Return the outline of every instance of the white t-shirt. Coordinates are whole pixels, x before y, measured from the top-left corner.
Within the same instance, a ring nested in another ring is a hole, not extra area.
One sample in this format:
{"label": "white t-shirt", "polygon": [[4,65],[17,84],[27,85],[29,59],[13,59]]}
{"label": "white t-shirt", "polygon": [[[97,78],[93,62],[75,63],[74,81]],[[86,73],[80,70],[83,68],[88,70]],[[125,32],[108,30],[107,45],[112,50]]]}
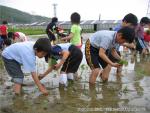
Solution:
{"label": "white t-shirt", "polygon": [[67,50],[68,52],[68,50],[71,45],[71,43],[64,43],[60,44],[56,44],[61,47],[62,50]]}

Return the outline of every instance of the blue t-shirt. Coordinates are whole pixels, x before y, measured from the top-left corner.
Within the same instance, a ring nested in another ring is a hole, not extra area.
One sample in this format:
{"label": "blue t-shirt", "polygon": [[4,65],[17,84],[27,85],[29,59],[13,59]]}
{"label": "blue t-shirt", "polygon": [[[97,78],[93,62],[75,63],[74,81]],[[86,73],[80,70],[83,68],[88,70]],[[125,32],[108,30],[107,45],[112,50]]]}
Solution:
{"label": "blue t-shirt", "polygon": [[22,65],[23,65],[24,70],[26,71],[35,72],[36,70],[36,61],[35,52],[33,48],[34,43],[32,42],[19,42],[21,43],[16,43],[9,46],[4,49],[2,53],[2,56],[6,58],[7,59],[11,59],[15,60]]}
{"label": "blue t-shirt", "polygon": [[60,53],[65,50],[65,51],[69,51],[69,47],[71,46],[71,43],[62,43],[64,44],[59,44],[52,46],[51,55],[51,57],[57,60],[62,58],[62,55]]}

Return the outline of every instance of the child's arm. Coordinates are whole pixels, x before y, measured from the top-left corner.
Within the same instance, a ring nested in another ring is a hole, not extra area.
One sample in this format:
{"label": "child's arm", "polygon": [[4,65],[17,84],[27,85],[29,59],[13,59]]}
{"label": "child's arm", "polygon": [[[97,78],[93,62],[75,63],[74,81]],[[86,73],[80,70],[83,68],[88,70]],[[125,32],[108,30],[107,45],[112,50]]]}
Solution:
{"label": "child's arm", "polygon": [[53,35],[55,33],[50,29],[49,28],[49,33],[50,31]]}
{"label": "child's arm", "polygon": [[42,75],[41,73],[38,77],[40,81],[42,79],[46,76],[53,70],[54,66],[49,67],[46,71],[46,73],[45,71]]}
{"label": "child's arm", "polygon": [[124,43],[123,46],[124,46],[131,49],[135,49],[136,47],[134,43]]}
{"label": "child's arm", "polygon": [[114,48],[111,50],[111,52],[112,56],[116,58],[118,60],[122,59],[121,58],[120,56]]}
{"label": "child's arm", "polygon": [[120,67],[121,65],[117,63],[113,63],[107,56],[105,53],[106,50],[102,48],[100,48],[99,51],[99,56],[106,62],[110,65],[114,67]]}
{"label": "child's arm", "polygon": [[60,68],[61,66],[61,64],[62,66],[70,54],[70,52],[68,51],[62,51],[61,54],[62,54],[62,58],[60,62],[54,66],[55,71],[56,70]]}
{"label": "child's arm", "polygon": [[35,83],[38,87],[41,92],[45,95],[48,95],[48,91],[46,89],[41,83],[36,73],[37,72],[31,72],[32,76],[33,79]]}
{"label": "child's arm", "polygon": [[69,40],[75,35],[72,33],[70,33],[69,36],[67,36],[63,38],[61,38],[62,41]]}

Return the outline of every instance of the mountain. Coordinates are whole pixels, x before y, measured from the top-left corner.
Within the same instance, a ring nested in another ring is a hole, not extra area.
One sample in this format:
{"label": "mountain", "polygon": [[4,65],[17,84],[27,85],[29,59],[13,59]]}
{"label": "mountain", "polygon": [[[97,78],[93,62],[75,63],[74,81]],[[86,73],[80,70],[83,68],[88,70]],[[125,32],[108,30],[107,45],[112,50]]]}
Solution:
{"label": "mountain", "polygon": [[28,13],[22,11],[12,8],[0,5],[0,23],[4,20],[6,20],[10,23],[29,23],[38,22],[42,22],[44,21],[49,22],[51,19],[50,18],[37,15],[32,15]]}

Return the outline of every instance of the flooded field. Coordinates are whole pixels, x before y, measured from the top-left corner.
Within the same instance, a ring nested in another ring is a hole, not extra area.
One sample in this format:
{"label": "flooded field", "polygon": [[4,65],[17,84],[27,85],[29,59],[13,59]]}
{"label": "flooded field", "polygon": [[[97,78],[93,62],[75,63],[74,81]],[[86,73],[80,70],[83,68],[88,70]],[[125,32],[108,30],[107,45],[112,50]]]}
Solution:
{"label": "flooded field", "polygon": [[[69,82],[68,88],[59,87],[59,72],[54,71],[41,81],[45,85],[49,92],[49,96],[42,96],[37,87],[34,83],[30,74],[26,73],[24,82],[23,91],[23,95],[19,96],[15,96],[13,92],[12,87],[11,79],[8,75],[4,68],[3,63],[0,58],[0,113],[120,113],[124,112],[133,113],[150,113],[150,56],[141,56],[137,55],[135,56],[128,52],[123,53],[124,58],[128,60],[128,65],[123,67],[121,76],[116,76],[116,70],[114,67],[111,71],[108,83],[103,83],[99,77],[97,80],[95,86],[89,86],[89,80],[90,70],[86,63],[84,58],[80,67],[78,73],[82,78],[73,82]],[[40,73],[47,69],[48,65],[43,59],[37,59],[37,72]],[[85,40],[84,41],[92,34],[84,34],[83,36]],[[84,52],[84,45],[83,47],[83,54]]]}

